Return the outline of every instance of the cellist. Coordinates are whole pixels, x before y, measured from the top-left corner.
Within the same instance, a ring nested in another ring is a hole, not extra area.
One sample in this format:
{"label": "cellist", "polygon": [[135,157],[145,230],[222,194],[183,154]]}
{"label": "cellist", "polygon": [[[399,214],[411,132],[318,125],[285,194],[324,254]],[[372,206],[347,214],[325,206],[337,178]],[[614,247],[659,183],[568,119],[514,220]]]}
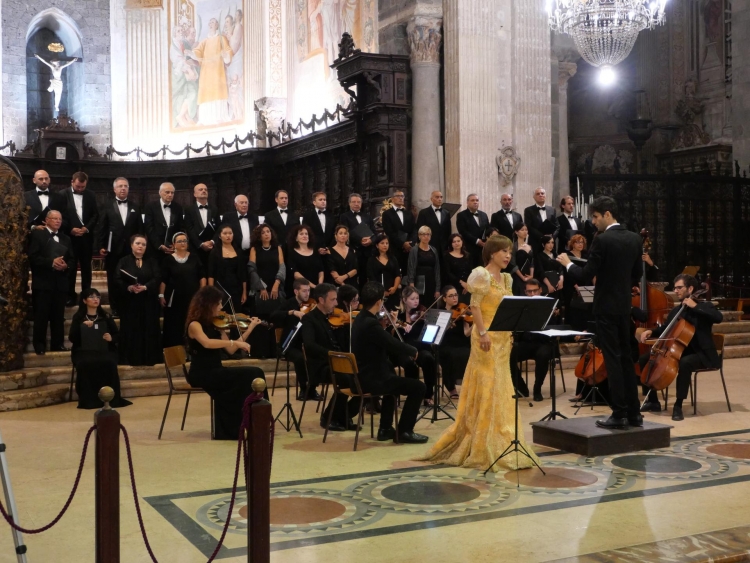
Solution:
{"label": "cellist", "polygon": [[[719,368],[720,360],[712,339],[712,325],[723,320],[722,315],[711,302],[698,302],[688,297],[700,287],[698,280],[691,275],[681,274],[674,279],[674,291],[681,304],[687,306],[681,317],[695,327],[695,333],[680,359],[676,385],[677,391],[676,400],[673,407],[672,421],[683,421],[682,403],[687,396],[692,374],[695,370],[703,368]],[[677,306],[671,310],[664,325],[653,330],[646,330],[641,335],[641,343],[650,338],[659,338],[681,307]],[[656,391],[652,389],[649,391],[647,400],[641,408],[641,412],[661,412],[661,407]],[[647,364],[650,354],[645,352],[638,360],[642,369]]]}

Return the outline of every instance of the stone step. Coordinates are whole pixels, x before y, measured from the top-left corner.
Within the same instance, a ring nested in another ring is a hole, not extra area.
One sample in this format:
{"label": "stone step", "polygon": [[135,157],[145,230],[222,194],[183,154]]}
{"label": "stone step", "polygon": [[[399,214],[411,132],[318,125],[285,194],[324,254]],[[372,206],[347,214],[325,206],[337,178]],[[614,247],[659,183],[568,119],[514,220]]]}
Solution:
{"label": "stone step", "polygon": [[31,389],[24,388],[0,393],[0,412],[14,411],[45,406],[62,403],[67,401],[69,387],[66,383],[56,385],[46,385]]}
{"label": "stone step", "polygon": [[713,326],[713,332],[726,334],[741,333],[750,333],[750,321],[726,321]]}

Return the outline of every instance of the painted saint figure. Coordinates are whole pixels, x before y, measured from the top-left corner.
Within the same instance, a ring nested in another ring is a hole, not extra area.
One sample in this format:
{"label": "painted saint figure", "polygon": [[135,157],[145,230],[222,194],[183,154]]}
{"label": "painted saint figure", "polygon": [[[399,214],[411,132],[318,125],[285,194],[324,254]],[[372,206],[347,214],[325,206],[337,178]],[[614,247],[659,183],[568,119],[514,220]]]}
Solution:
{"label": "painted saint figure", "polygon": [[50,80],[50,84],[47,91],[54,93],[55,103],[55,111],[59,113],[59,105],[62,95],[63,90],[62,71],[63,69],[77,61],[79,58],[75,58],[64,64],[57,60],[46,61],[36,53],[35,57],[51,69],[53,77]]}
{"label": "painted saint figure", "polygon": [[228,89],[225,65],[229,65],[232,58],[232,50],[225,36],[219,32],[219,21],[213,17],[208,23],[209,35],[192,50],[192,57],[199,62],[201,66],[198,84],[198,121],[200,125],[211,125],[223,123],[230,121],[228,106]]}

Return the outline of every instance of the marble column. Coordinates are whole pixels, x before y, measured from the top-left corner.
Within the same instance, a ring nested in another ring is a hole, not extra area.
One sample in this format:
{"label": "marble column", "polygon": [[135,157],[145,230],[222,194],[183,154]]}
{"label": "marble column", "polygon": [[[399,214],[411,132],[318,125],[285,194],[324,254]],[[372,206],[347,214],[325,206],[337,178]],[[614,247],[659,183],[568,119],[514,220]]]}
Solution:
{"label": "marble column", "polygon": [[558,200],[565,196],[570,195],[570,186],[569,175],[570,177],[568,134],[568,81],[577,72],[577,63],[560,61],[558,64],[559,122],[558,134],[559,148],[558,166],[559,176],[559,195]]}
{"label": "marble column", "polygon": [[440,49],[442,41],[442,20],[434,17],[414,16],[407,26],[407,33],[411,54],[413,113],[412,118],[412,204],[421,209],[429,205],[431,192],[440,189],[437,148],[441,143],[440,129],[441,125],[440,90]]}
{"label": "marble column", "polygon": [[750,0],[733,0],[732,7],[732,114],[733,157],[746,172],[750,166]]}

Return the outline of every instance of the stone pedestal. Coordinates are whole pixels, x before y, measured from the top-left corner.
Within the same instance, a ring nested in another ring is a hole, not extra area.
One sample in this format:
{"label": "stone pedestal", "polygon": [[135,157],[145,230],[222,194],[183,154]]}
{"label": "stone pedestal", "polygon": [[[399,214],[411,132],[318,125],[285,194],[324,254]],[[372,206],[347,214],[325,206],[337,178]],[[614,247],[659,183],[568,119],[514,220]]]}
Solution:
{"label": "stone pedestal", "polygon": [[286,116],[287,101],[286,98],[279,98],[265,97],[256,100],[254,106],[257,113],[257,131],[258,135],[264,137],[264,140],[256,140],[256,147],[267,147],[266,134],[269,131],[276,132],[282,125]]}
{"label": "stone pedestal", "polygon": [[416,16],[408,23],[407,31],[411,54],[413,112],[412,119],[412,204],[421,209],[429,205],[431,192],[440,188],[437,147],[441,144],[440,135],[441,120],[440,99],[440,65],[439,58],[442,39],[442,19],[432,17]]}
{"label": "stone pedestal", "polygon": [[570,175],[569,158],[568,129],[568,81],[577,72],[577,64],[572,62],[561,62],[559,64],[558,78],[559,112],[559,129],[558,133],[559,151],[558,169],[559,173],[559,199],[570,194],[570,184],[569,179]]}

